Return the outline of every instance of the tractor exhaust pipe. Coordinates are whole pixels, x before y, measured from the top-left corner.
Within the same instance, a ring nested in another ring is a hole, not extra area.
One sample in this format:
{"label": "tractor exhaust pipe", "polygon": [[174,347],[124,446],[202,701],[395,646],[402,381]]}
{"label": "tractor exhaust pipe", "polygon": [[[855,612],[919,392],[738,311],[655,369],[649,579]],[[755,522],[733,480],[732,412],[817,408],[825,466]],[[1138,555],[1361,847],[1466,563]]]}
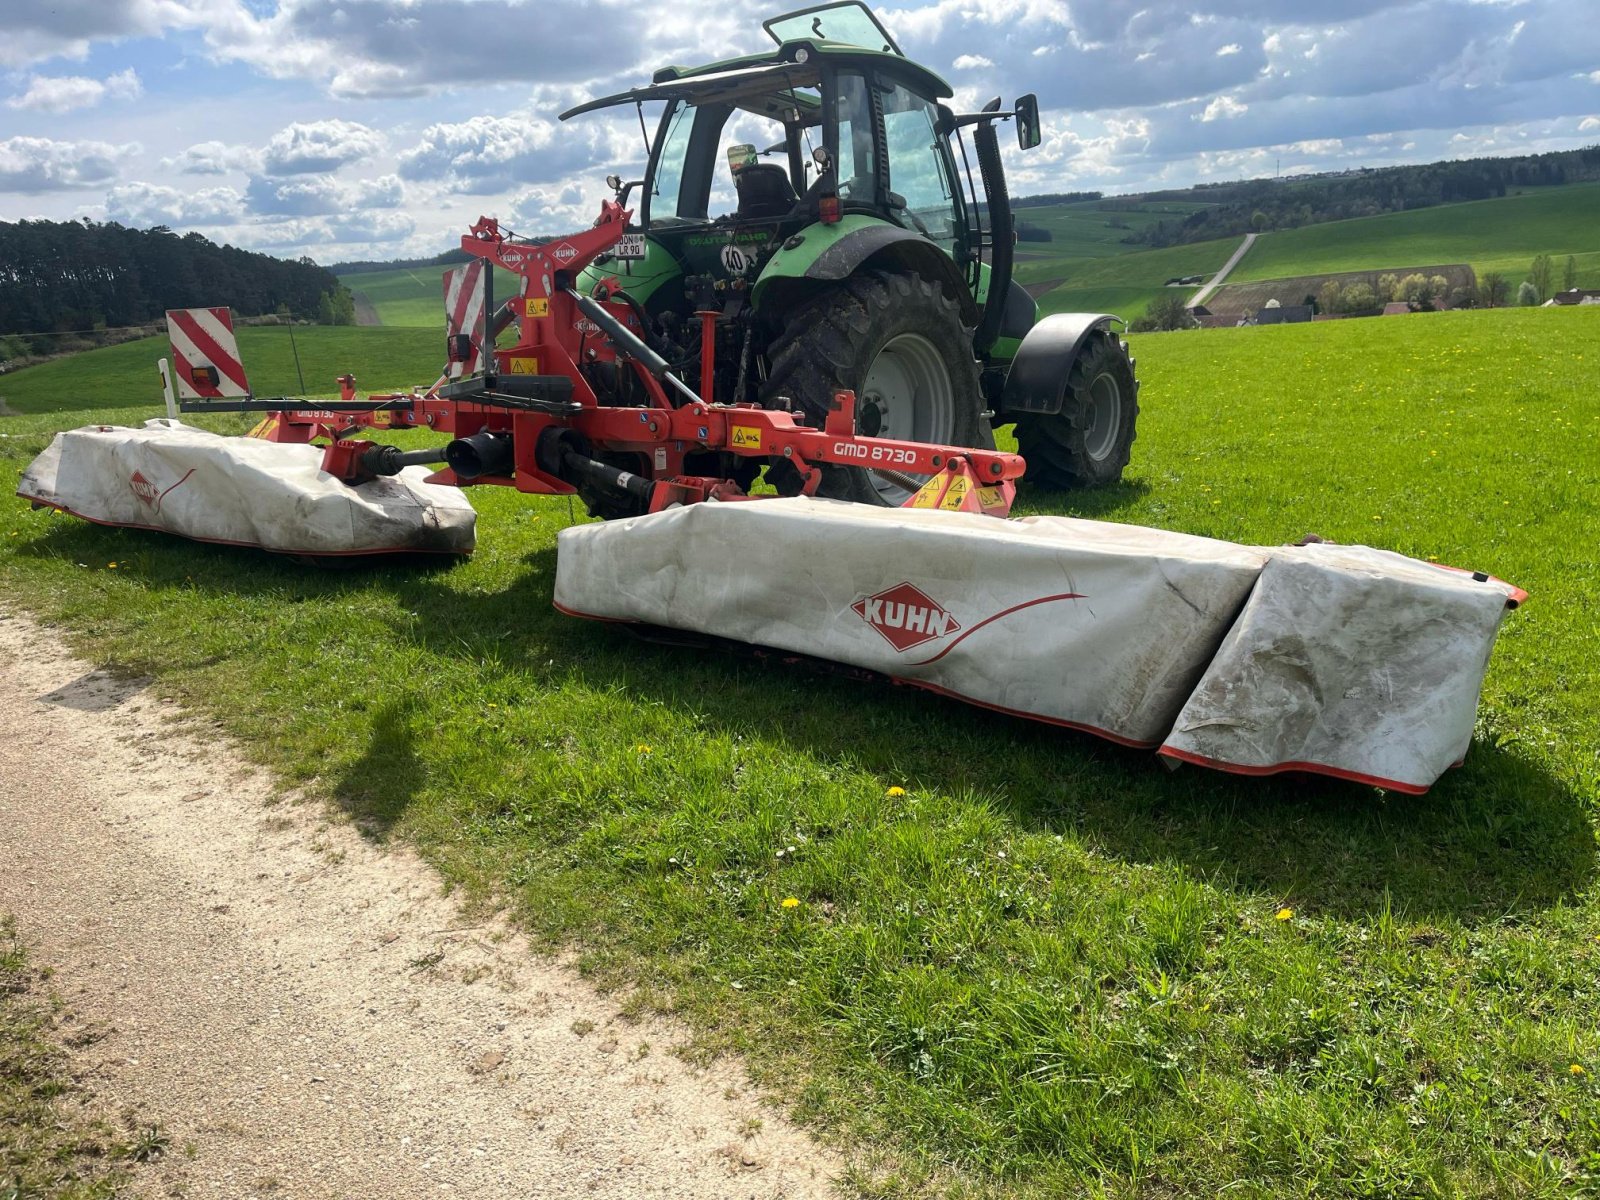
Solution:
{"label": "tractor exhaust pipe", "polygon": [[444,448],[444,461],[459,479],[471,480],[486,476],[503,476],[511,474],[514,467],[513,439],[509,434],[484,430],[469,437],[456,439]]}

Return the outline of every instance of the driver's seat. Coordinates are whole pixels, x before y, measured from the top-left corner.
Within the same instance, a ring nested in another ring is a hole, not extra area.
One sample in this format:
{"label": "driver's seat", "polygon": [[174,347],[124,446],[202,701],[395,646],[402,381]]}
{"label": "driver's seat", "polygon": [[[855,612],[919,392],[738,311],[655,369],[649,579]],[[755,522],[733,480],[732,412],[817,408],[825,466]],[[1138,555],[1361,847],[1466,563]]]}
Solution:
{"label": "driver's seat", "polygon": [[776,219],[786,216],[796,203],[797,197],[786,170],[777,164],[755,163],[746,166],[734,176],[738,198],[738,218],[750,220]]}

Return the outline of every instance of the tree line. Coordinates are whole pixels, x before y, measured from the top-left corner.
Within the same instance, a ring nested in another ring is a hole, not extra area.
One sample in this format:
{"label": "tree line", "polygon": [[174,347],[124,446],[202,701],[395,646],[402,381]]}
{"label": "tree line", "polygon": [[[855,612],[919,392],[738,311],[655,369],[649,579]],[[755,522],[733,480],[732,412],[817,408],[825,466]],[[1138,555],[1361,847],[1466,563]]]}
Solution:
{"label": "tree line", "polygon": [[1126,243],[1160,247],[1393,212],[1504,196],[1511,187],[1552,186],[1600,179],[1600,145],[1574,150],[1506,158],[1484,158],[1406,166],[1358,169],[1339,173],[1199,185],[1195,188],[1104,200],[1100,207],[1112,213],[1132,202],[1197,201],[1212,205],[1182,218],[1158,221],[1121,239]]}
{"label": "tree line", "polygon": [[354,323],[352,299],[333,274],[308,258],[290,261],[214,243],[198,233],[179,235],[163,225],[141,231],[110,222],[26,220],[0,223],[0,333],[8,342],[6,357],[24,353],[45,354],[63,348],[55,334],[150,324],[172,307],[229,306],[238,315],[288,314],[335,323]]}

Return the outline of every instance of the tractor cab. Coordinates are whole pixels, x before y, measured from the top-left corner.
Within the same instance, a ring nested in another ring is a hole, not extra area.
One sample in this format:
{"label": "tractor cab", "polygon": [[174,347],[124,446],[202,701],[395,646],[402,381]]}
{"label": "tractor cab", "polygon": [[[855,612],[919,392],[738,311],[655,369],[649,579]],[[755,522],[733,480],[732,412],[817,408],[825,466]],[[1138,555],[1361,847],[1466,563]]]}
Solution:
{"label": "tractor cab", "polygon": [[[666,275],[754,285],[775,249],[810,226],[836,224],[853,215],[883,221],[936,247],[953,265],[973,262],[975,245],[948,140],[954,117],[944,105],[952,90],[941,77],[907,58],[869,9],[852,0],[774,17],[763,25],[778,46],[777,52],[693,68],[670,67],[657,71],[651,85],[583,104],[563,114],[562,119],[609,106],[663,102],[644,180],[626,184],[612,177],[620,199],[634,203],[646,242],[633,241],[613,263],[598,265],[644,282]],[[674,301],[671,288],[650,305],[657,311]],[[652,256],[651,244],[667,253]]]}
{"label": "tractor cab", "polygon": [[[859,0],[842,0],[773,17],[763,24],[775,50],[698,67],[664,66],[646,86],[587,102],[562,114],[562,119],[614,107],[660,106],[642,180],[607,177],[620,207],[635,214],[626,237],[577,277],[579,291],[629,306],[655,354],[706,382],[709,402],[783,409],[820,423],[839,391],[854,391],[859,432],[903,441],[993,447],[993,428],[1015,422],[1026,453],[1057,484],[1105,483],[1120,477],[1133,435],[1135,382],[1131,364],[1105,313],[1037,319],[1037,304],[1011,277],[1015,235],[995,126],[1013,120],[1022,150],[1041,142],[1037,100],[1029,94],[1004,110],[998,97],[978,113],[954,113],[950,84],[911,58]],[[822,494],[881,504],[899,505],[921,485],[917,476],[885,467],[830,469]],[[637,404],[637,394],[596,368],[592,384],[604,404]],[[784,492],[799,486],[780,461],[767,467],[767,482]],[[704,465],[705,472],[752,470],[750,462]]]}

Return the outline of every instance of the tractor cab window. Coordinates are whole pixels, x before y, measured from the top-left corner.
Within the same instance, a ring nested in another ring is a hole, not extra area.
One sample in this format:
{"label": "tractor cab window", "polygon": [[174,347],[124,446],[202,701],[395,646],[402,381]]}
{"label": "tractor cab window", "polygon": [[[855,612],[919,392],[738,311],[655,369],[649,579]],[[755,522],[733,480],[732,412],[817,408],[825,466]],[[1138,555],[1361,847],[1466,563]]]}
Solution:
{"label": "tractor cab window", "polygon": [[726,122],[720,138],[710,207],[713,214],[731,215],[750,220],[774,219],[787,215],[797,198],[790,172],[790,159],[786,131],[783,123],[736,109]]}
{"label": "tractor cab window", "polygon": [[880,91],[889,168],[888,199],[891,215],[902,224],[928,236],[955,255],[957,231],[961,225],[946,143],[936,129],[937,113],[934,103],[898,84]]}
{"label": "tractor cab window", "polygon": [[650,176],[648,218],[653,227],[710,222],[713,217],[742,220],[771,220],[787,215],[797,199],[795,174],[803,168],[802,152],[810,136],[805,129],[817,105],[798,90],[773,99],[759,97],[730,104],[674,102],[665,115]]}
{"label": "tractor cab window", "polygon": [[679,103],[672,106],[667,116],[661,152],[656,157],[650,189],[649,215],[652,222],[675,219],[704,220],[707,215],[703,199],[697,202],[696,189],[688,187],[685,172],[690,146],[701,111],[693,104]]}
{"label": "tractor cab window", "polygon": [[875,126],[870,85],[864,76],[853,72],[839,72],[834,95],[834,132],[836,137],[838,194],[845,203],[875,204],[877,195],[877,163],[875,151]]}

